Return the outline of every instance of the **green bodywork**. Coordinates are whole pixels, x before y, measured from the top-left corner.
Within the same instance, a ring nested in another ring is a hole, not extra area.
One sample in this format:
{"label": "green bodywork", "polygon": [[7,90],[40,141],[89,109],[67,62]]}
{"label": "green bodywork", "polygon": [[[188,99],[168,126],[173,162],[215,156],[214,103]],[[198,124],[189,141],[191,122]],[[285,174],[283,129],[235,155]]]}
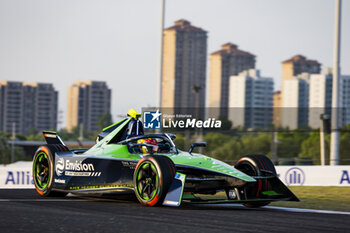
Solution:
{"label": "green bodywork", "polygon": [[[215,159],[209,157],[204,155],[194,153],[190,153],[178,150],[178,153],[167,153],[161,155],[167,156],[176,164],[190,166],[204,169],[240,179],[247,182],[255,182],[256,180],[231,166],[225,163]],[[83,154],[89,155],[105,157],[116,158],[128,159],[137,161],[141,158],[139,154],[130,153],[126,144],[109,143],[132,119],[132,117],[130,117],[115,129],[111,132],[95,145]],[[118,124],[123,121],[120,121],[115,124],[108,127],[103,130],[106,130]]]}

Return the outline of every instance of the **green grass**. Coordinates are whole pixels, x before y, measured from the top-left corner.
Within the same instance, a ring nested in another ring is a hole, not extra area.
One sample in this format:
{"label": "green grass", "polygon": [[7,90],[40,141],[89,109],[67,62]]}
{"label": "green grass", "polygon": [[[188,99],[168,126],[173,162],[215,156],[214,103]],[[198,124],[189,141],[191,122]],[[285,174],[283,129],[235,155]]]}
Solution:
{"label": "green grass", "polygon": [[[268,205],[273,206],[287,207],[294,208],[312,209],[342,211],[350,212],[350,187],[338,187],[306,186],[289,186],[288,188],[299,198],[300,202],[284,201],[280,201],[272,202]],[[226,195],[224,192],[220,192],[215,195],[195,195],[204,199],[226,199]]]}
{"label": "green grass", "polygon": [[341,211],[345,211],[350,212],[350,187],[332,187],[310,186],[289,186],[290,190],[300,199],[300,202],[290,202],[284,201],[271,203],[270,205],[275,206],[311,209],[330,210]]}

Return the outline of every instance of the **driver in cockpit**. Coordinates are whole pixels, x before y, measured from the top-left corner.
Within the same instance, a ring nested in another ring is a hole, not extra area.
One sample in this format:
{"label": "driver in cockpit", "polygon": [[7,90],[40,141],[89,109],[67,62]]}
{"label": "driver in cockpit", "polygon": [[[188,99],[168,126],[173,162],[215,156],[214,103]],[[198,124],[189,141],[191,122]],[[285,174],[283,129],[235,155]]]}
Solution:
{"label": "driver in cockpit", "polygon": [[157,140],[153,138],[147,138],[143,139],[139,139],[137,142],[138,144],[143,144],[146,146],[142,146],[140,145],[140,153],[141,151],[144,155],[145,154],[149,153],[148,149],[146,145],[151,146],[152,148],[152,153],[156,153],[158,152],[158,148],[159,148]]}

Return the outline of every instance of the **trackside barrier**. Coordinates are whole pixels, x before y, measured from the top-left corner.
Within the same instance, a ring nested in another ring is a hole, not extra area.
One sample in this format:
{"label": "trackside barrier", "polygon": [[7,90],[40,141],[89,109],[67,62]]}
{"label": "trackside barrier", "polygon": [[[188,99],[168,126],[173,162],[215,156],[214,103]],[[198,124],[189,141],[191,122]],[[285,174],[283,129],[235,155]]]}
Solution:
{"label": "trackside barrier", "polygon": [[32,176],[32,162],[26,162],[20,161],[15,163],[7,165],[0,165],[0,188],[7,188],[11,189],[16,188],[34,188],[34,186]]}
{"label": "trackside barrier", "polygon": [[[281,181],[288,185],[322,186],[350,186],[350,166],[276,166],[277,173]],[[0,188],[34,188],[32,177],[32,162],[21,162],[21,161],[7,165],[0,165]]]}
{"label": "trackside barrier", "polygon": [[281,181],[288,185],[294,185],[317,186],[350,186],[350,166],[276,166],[276,170],[279,177]]}

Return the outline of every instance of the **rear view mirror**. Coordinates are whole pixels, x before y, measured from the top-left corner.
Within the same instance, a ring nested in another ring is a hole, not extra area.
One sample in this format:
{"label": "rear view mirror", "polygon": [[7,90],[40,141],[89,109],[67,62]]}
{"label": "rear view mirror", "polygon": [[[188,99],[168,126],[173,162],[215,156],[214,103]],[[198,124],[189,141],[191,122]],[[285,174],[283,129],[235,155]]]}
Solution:
{"label": "rear view mirror", "polygon": [[196,142],[192,144],[189,150],[189,153],[193,153],[192,152],[195,147],[206,147],[207,143],[205,142]]}

